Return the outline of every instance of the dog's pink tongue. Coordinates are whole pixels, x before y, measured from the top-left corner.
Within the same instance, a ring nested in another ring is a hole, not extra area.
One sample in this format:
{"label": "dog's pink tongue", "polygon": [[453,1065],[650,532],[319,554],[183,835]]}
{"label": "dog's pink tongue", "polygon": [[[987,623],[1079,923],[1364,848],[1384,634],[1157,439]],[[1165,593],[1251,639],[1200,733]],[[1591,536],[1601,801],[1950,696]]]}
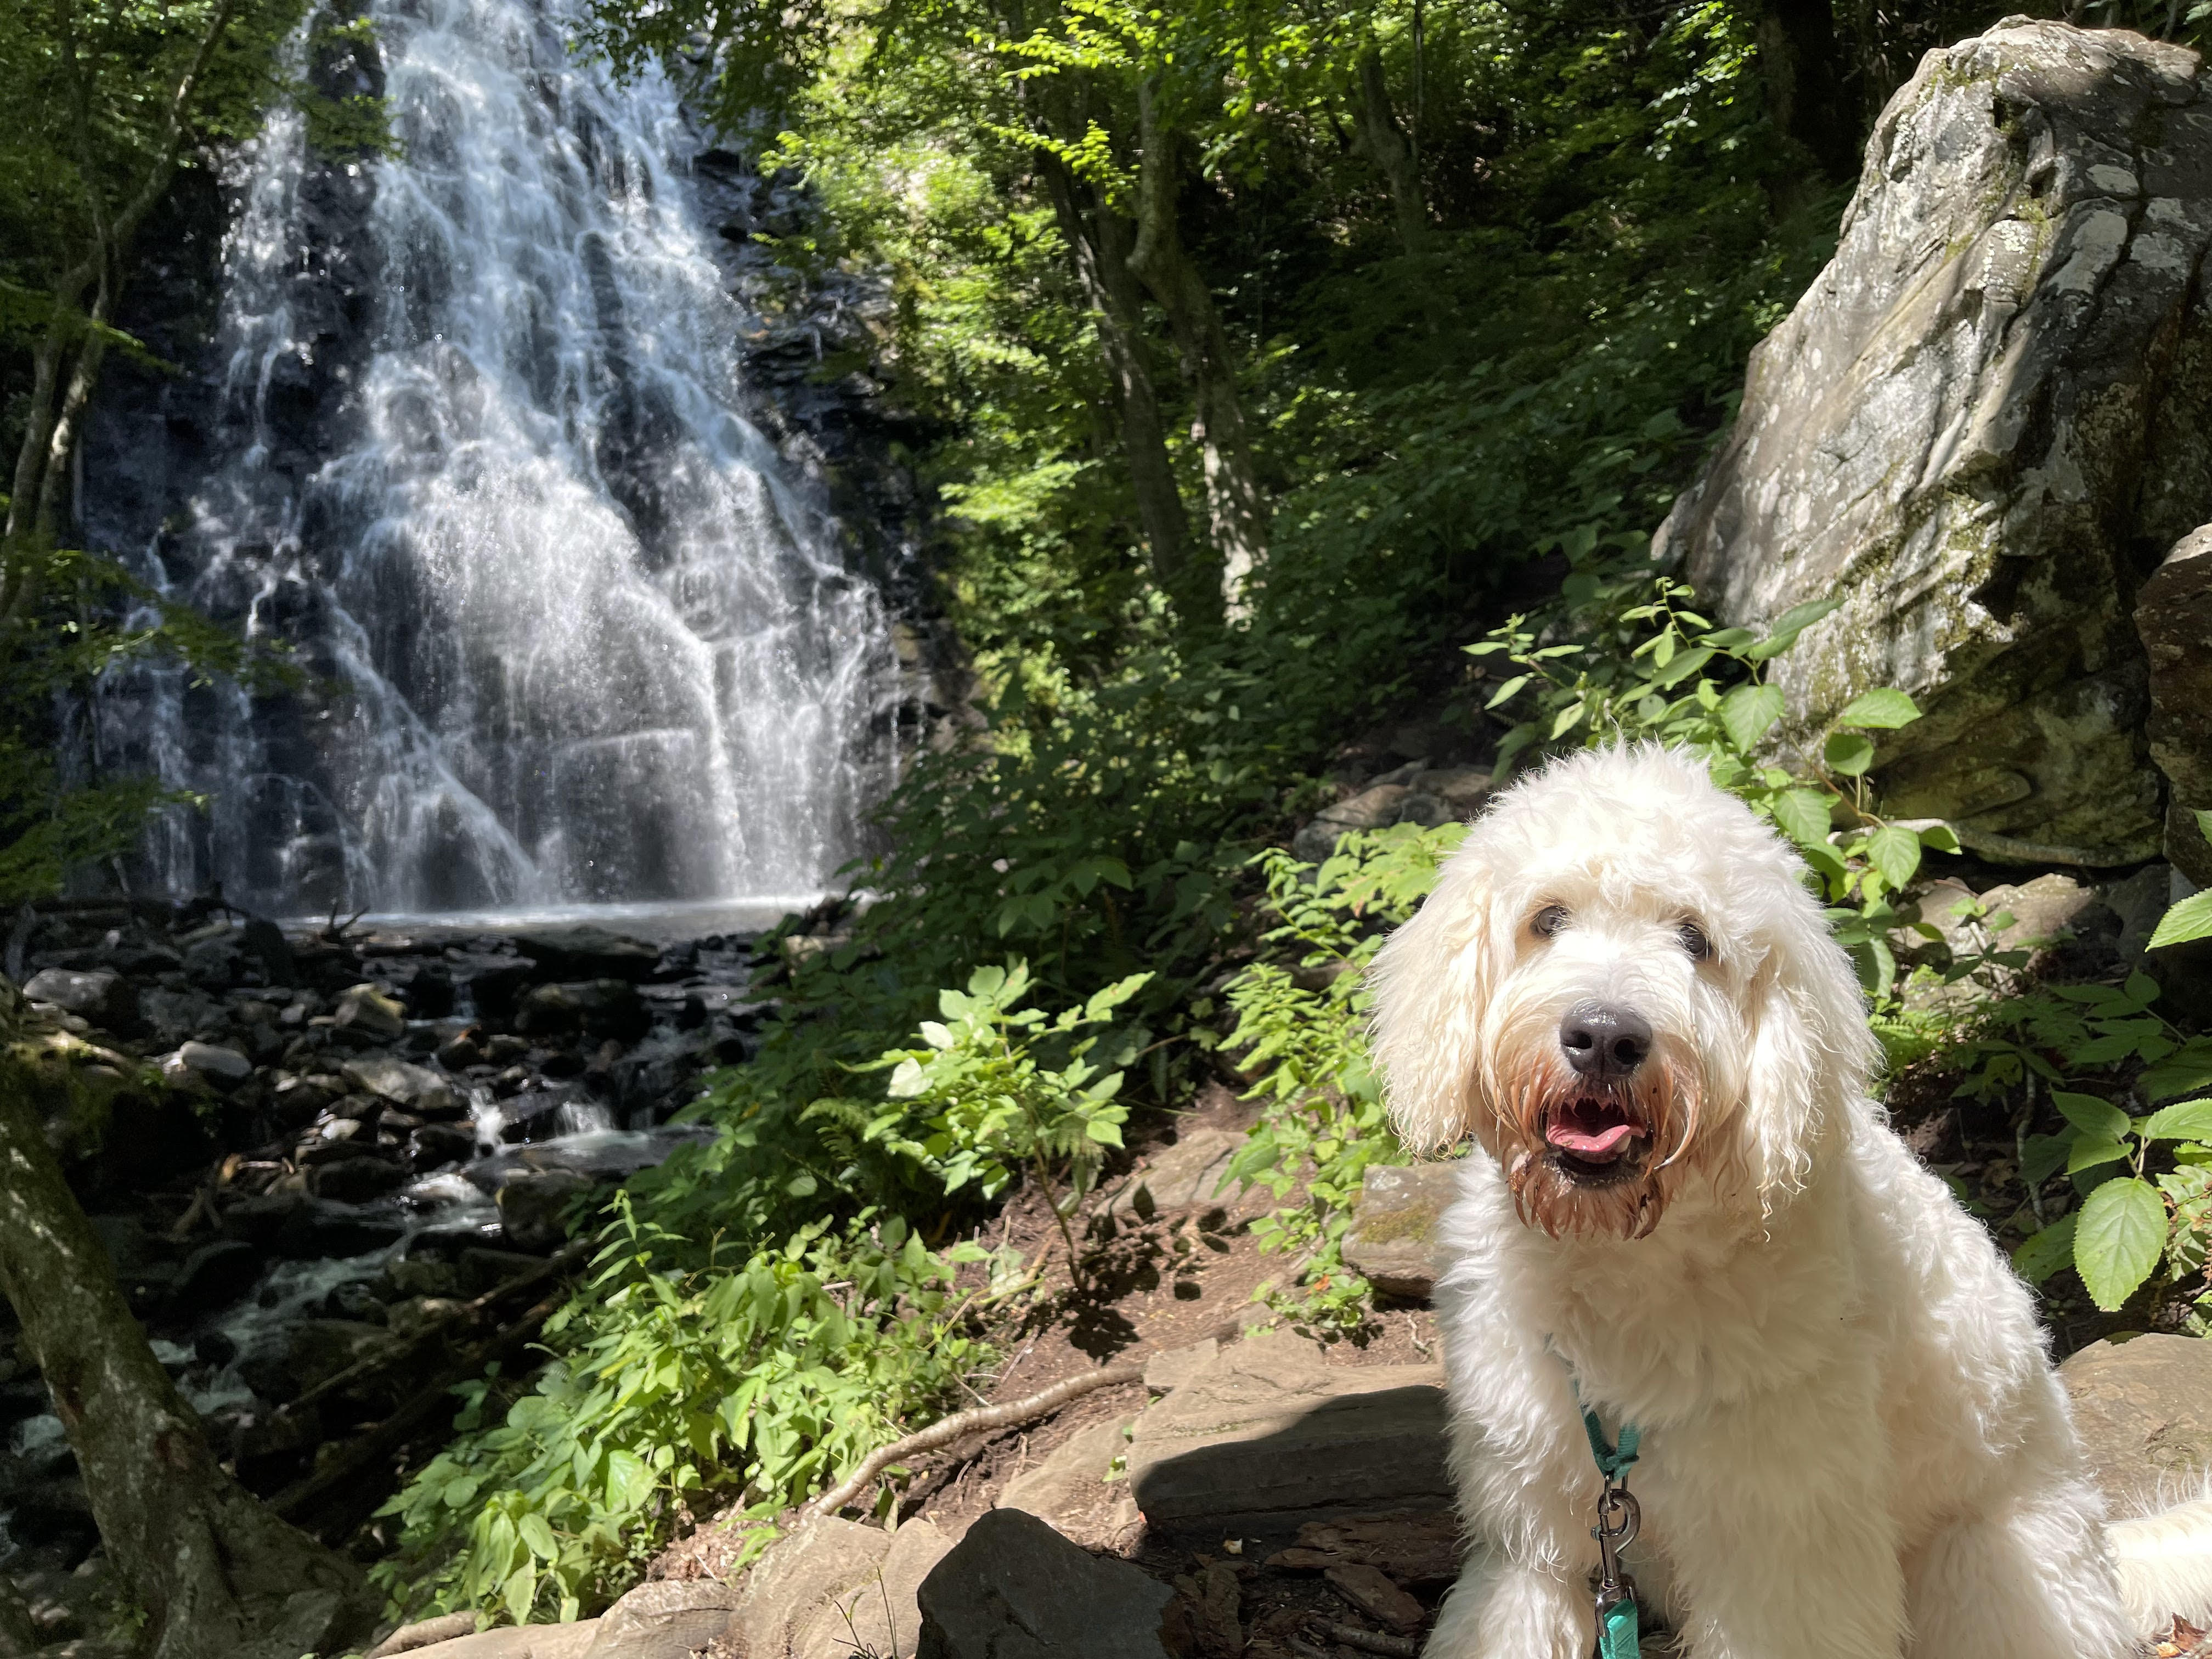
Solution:
{"label": "dog's pink tongue", "polygon": [[1607,1122],[1612,1114],[1579,1113],[1554,1119],[1546,1130],[1548,1143],[1585,1160],[1605,1160],[1619,1155],[1638,1130],[1632,1122],[1616,1118]]}

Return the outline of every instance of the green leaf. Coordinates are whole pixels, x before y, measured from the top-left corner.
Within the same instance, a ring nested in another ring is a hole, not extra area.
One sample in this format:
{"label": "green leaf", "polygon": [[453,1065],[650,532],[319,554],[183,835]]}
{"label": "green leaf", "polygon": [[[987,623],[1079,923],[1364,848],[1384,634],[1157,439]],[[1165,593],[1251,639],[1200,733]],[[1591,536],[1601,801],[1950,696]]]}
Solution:
{"label": "green leaf", "polygon": [[1486,708],[1495,708],[1520,693],[1529,683],[1532,676],[1522,674],[1504,682],[1485,704]]}
{"label": "green leaf", "polygon": [[2069,1123],[2086,1137],[2118,1140],[2132,1132],[2132,1121],[2126,1112],[2097,1097],[2088,1095],[2053,1090],[2051,1097],[2053,1103]]}
{"label": "green leaf", "polygon": [[2070,1213],[2037,1232],[2014,1250],[2012,1260],[2016,1271],[2032,1284],[2041,1284],[2072,1262],[2076,1227],[2080,1218],[2078,1213]]}
{"label": "green leaf", "polygon": [[1549,736],[1551,740],[1556,740],[1581,721],[1585,713],[1584,701],[1577,700],[1561,710],[1553,722]]}
{"label": "green leaf", "polygon": [[2062,1134],[2027,1136],[2022,1146],[2019,1174],[2023,1184],[2032,1189],[2039,1187],[2065,1164],[2075,1138]]}
{"label": "green leaf", "polygon": [[1896,729],[1922,718],[1922,713],[1909,696],[1895,689],[1881,688],[1868,691],[1854,700],[1837,716],[1838,725],[1865,729]]}
{"label": "green leaf", "polygon": [[1893,888],[1902,888],[1917,870],[1921,857],[1921,845],[1918,836],[1911,831],[1888,825],[1876,830],[1868,840],[1865,855]]}
{"label": "green leaf", "polygon": [[1923,848],[1950,854],[1956,854],[1961,852],[1961,845],[1955,830],[1947,823],[1936,823],[1918,830],[1918,836]]}
{"label": "green leaf", "polygon": [[2162,1256],[2166,1232],[2166,1211],[2161,1196],[2149,1182],[2136,1178],[2110,1180],[2089,1195],[2081,1211],[2075,1239],[2075,1263],[2096,1306],[2107,1312],[2117,1311],[2150,1274]]}
{"label": "green leaf", "polygon": [[2128,1150],[2117,1140],[2085,1135],[2075,1139],[2069,1149],[2066,1166],[2067,1172],[2070,1175],[2128,1158]]}
{"label": "green leaf", "polygon": [[1682,652],[1651,676],[1650,684],[1662,688],[1669,688],[1679,684],[1703,667],[1716,654],[1709,647],[1698,647]]}
{"label": "green leaf", "polygon": [[558,1547],[551,1528],[542,1514],[532,1511],[525,1514],[518,1523],[521,1539],[539,1559],[550,1561],[557,1556]]}
{"label": "green leaf", "polygon": [[2155,949],[2212,937],[2212,888],[2185,898],[2166,911],[2149,940],[2147,948]]}
{"label": "green leaf", "polygon": [[1808,602],[1786,611],[1776,622],[1766,637],[1741,653],[1748,660],[1760,663],[1789,649],[1804,629],[1829,615],[1841,605],[1840,599],[1830,599]]}
{"label": "green leaf", "polygon": [[2191,1039],[2177,1053],[2146,1070],[2138,1081],[2146,1099],[2154,1103],[2212,1085],[2212,1039],[2202,1037]]}
{"label": "green leaf", "polygon": [[2200,1098],[2172,1104],[2151,1115],[2140,1125],[2138,1132],[2144,1140],[2212,1140],[2212,1098]]}
{"label": "green leaf", "polygon": [[1784,696],[1778,687],[1762,684],[1746,684],[1735,688],[1723,698],[1718,713],[1725,730],[1738,750],[1750,751],[1781,717],[1784,708]]}
{"label": "green leaf", "polygon": [[887,1087],[887,1094],[893,1098],[909,1098],[921,1095],[927,1087],[927,1079],[921,1066],[914,1059],[908,1058],[901,1061],[893,1071]]}
{"label": "green leaf", "polygon": [[1824,758],[1829,769],[1846,776],[1857,776],[1866,772],[1872,764],[1875,750],[1870,740],[1855,732],[1838,732],[1830,735],[1824,746]]}
{"label": "green leaf", "polygon": [[1826,793],[1809,788],[1790,789],[1774,799],[1771,810],[1777,823],[1787,836],[1802,845],[1825,845],[1831,823],[1831,800]]}

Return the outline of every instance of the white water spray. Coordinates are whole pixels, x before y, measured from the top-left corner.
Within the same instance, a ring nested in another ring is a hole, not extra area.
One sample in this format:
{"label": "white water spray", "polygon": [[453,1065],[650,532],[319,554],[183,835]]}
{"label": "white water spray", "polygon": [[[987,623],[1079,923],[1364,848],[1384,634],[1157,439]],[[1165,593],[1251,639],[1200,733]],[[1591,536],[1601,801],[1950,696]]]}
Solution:
{"label": "white water spray", "polygon": [[[147,732],[165,777],[210,796],[210,812],[167,824],[153,855],[173,890],[222,880],[233,899],[292,913],[335,903],[390,912],[812,895],[858,848],[860,816],[884,783],[896,672],[881,599],[843,557],[835,526],[746,417],[737,345],[750,326],[708,256],[684,167],[696,144],[663,78],[618,88],[564,51],[570,0],[372,0],[396,143],[392,158],[348,168],[312,156],[300,117],[280,111],[245,160],[240,215],[226,249],[222,339],[228,358],[223,449],[156,580],[264,635],[296,640],[314,685],[289,726],[244,694],[143,672],[117,688],[102,713],[106,732]],[[363,227],[357,251],[315,246],[316,227],[349,208]],[[329,273],[349,270],[357,291],[350,325]],[[301,454],[300,409],[328,436]]]}

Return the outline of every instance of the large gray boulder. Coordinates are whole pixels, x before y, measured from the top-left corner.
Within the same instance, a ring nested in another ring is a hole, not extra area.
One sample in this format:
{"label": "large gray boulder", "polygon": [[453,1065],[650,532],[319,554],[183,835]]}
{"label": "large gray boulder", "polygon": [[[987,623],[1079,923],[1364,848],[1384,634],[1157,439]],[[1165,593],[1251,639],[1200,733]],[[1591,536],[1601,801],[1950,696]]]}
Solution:
{"label": "large gray boulder", "polygon": [[2059,1370],[2071,1401],[2075,1431],[2091,1471],[2119,1514],[2135,1512],[2143,1505],[2197,1494],[2212,1468],[2212,1343],[2199,1338],[2144,1334],[2122,1343],[2097,1342],[2068,1358]]}
{"label": "large gray boulder", "polygon": [[2212,228],[2212,94],[2196,53],[2130,33],[2012,19],[1982,36],[1929,55],[1880,118],[1833,260],[1786,320],[1753,353],[1738,423],[1655,542],[1729,622],[1761,623],[1802,601],[1833,595],[1844,603],[1776,665],[1789,707],[1781,740],[1808,743],[1862,690],[1892,684],[1916,696],[1927,718],[1882,739],[1876,781],[1887,811],[1953,819],[1969,846],[1994,857],[2118,866],[2152,856],[2161,842],[2161,781],[2145,743],[2147,667],[2130,617],[2138,582],[2167,547],[2212,516],[2212,316],[2196,280]]}
{"label": "large gray boulder", "polygon": [[1037,1518],[1018,1510],[1000,1508],[977,1519],[960,1544],[939,1561],[921,1584],[919,1659],[1168,1659],[1160,1629],[1173,1592],[1127,1562],[1093,1558]]}
{"label": "large gray boulder", "polygon": [[2212,808],[2212,524],[2194,531],[2174,546],[2140,591],[2135,619],[2149,660],[2151,711],[2148,730],[2152,756],[2170,781],[2164,849],[2173,866],[2199,887],[2212,886],[2212,848],[2196,820],[2196,812]]}

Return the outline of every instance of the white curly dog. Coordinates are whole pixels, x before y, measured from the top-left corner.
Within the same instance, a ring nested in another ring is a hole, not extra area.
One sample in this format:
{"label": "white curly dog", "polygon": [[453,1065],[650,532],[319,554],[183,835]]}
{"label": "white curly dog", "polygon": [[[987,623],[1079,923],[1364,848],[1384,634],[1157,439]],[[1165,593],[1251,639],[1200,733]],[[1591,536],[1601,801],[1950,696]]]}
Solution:
{"label": "white curly dog", "polygon": [[2112,1524],[2084,1467],[2029,1296],[1986,1232],[1899,1141],[1867,1090],[1876,1056],[1856,980],[1790,848],[1681,754],[1644,747],[1577,755],[1504,793],[1474,827],[1419,915],[1393,936],[1375,966],[1376,1044],[1395,1125],[1409,1146],[1437,1149],[1474,1137],[1443,1229],[1437,1292],[1450,1402],[1453,1471],[1472,1553],[1425,1650],[1431,1659],[1588,1659],[1595,1642],[1593,1528],[1602,1487],[1577,1402],[1640,1429],[1638,1599],[1659,1608],[1695,1659],[2118,1659],[2176,1612],[2202,1617],[2212,1597],[2212,1499]]}

